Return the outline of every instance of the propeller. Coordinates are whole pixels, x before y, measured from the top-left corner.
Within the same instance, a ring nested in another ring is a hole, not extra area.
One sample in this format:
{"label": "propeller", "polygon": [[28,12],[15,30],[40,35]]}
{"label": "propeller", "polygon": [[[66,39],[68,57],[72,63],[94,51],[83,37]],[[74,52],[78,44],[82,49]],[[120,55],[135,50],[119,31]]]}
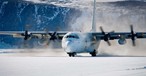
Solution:
{"label": "propeller", "polygon": [[57,34],[56,30],[55,32],[51,34],[50,32],[49,35],[51,36],[50,39],[51,40],[55,41],[53,40],[57,39],[56,34]]}
{"label": "propeller", "polygon": [[26,30],[24,34],[23,33],[24,39],[24,40],[28,40],[31,36],[31,34]]}
{"label": "propeller", "polygon": [[56,31],[52,33],[49,33],[47,29],[45,29],[46,33],[46,34],[42,36],[45,36],[41,38],[44,39],[44,43],[45,45],[49,45],[51,41],[55,41],[57,38],[56,34],[58,33]]}
{"label": "propeller", "polygon": [[24,36],[23,42],[23,46],[24,48],[28,48],[29,46],[29,42],[28,41],[31,37],[31,33],[27,30],[32,26],[28,25],[25,25],[24,30],[26,31],[20,35]]}
{"label": "propeller", "polygon": [[104,36],[104,41],[107,42],[108,45],[111,46],[111,44],[109,40],[110,38],[110,33],[108,33],[106,34],[101,26],[100,25],[100,29],[102,33]]}
{"label": "propeller", "polygon": [[135,40],[137,39],[135,39],[136,35],[134,32],[133,27],[133,25],[130,25],[131,33],[131,38],[133,47],[134,46],[136,46]]}
{"label": "propeller", "polygon": [[22,35],[23,37],[24,35],[24,40],[28,40],[31,36],[31,34],[32,33],[28,32],[28,29],[32,26],[28,25],[25,25],[25,29],[24,27],[25,31]]}
{"label": "propeller", "polygon": [[[60,42],[59,37],[57,33],[57,32],[59,29],[59,27],[56,27],[56,31],[55,31],[52,33],[48,33],[50,36],[49,42],[50,40],[50,42],[53,41],[53,45],[58,46],[61,45],[57,43]],[[54,47],[55,46],[53,46],[53,47]]]}
{"label": "propeller", "polygon": [[[50,40],[54,40],[53,41],[57,39],[58,39],[57,32],[55,30],[55,32],[51,34],[50,32],[49,35],[51,36]],[[59,30],[59,27],[56,27],[56,30]]]}

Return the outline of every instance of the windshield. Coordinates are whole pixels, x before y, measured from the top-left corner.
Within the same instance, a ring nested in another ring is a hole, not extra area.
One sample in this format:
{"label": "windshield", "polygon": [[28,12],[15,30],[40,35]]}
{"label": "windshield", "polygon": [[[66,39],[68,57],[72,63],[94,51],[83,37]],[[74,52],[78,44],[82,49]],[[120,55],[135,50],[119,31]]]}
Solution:
{"label": "windshield", "polygon": [[65,37],[68,38],[74,38],[78,39],[80,38],[76,35],[69,35]]}

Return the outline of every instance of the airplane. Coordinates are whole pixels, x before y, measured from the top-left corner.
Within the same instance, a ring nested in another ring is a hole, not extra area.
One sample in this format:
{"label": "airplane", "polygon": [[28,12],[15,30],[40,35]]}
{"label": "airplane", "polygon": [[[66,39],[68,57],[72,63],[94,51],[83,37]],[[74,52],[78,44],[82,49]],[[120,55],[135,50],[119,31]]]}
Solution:
{"label": "airplane", "polygon": [[113,40],[118,39],[118,43],[121,45],[124,45],[126,43],[126,39],[131,39],[132,41],[133,46],[136,46],[135,40],[137,39],[135,38],[146,38],[146,32],[134,32],[133,27],[131,24],[130,27],[131,31],[129,32],[113,32],[115,31],[109,32],[104,32],[103,28],[101,26],[100,28],[101,32],[96,32],[96,24],[95,20],[96,0],[94,0],[93,12],[93,16],[92,25],[91,31],[83,33],[84,32],[72,31],[27,31],[29,30],[23,31],[0,31],[0,35],[12,35],[14,37],[21,37],[25,39],[23,40],[28,40],[32,38],[34,38],[41,39],[45,41],[46,40],[50,41],[53,40],[61,40],[62,47],[69,56],[69,57],[73,57],[76,56],[77,53],[87,53],[91,54],[92,57],[94,57],[96,56],[98,52],[97,50],[100,44],[100,41],[103,40],[110,46],[111,46],[110,40]]}

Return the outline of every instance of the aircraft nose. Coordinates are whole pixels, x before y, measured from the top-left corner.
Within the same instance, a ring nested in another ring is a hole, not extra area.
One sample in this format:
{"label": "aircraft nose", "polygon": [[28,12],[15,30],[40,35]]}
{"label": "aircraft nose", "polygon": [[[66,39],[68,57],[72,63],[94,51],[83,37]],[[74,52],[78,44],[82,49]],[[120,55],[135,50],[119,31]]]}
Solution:
{"label": "aircraft nose", "polygon": [[66,41],[66,45],[69,46],[70,45],[72,41],[71,40],[67,40],[69,41]]}

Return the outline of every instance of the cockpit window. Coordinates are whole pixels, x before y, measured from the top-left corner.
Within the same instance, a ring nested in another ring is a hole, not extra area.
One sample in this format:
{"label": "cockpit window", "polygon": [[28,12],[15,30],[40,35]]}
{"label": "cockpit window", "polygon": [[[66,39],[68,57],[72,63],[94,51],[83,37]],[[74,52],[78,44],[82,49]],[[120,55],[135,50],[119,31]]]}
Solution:
{"label": "cockpit window", "polygon": [[65,37],[68,38],[74,38],[78,39],[80,38],[76,35],[69,35]]}

